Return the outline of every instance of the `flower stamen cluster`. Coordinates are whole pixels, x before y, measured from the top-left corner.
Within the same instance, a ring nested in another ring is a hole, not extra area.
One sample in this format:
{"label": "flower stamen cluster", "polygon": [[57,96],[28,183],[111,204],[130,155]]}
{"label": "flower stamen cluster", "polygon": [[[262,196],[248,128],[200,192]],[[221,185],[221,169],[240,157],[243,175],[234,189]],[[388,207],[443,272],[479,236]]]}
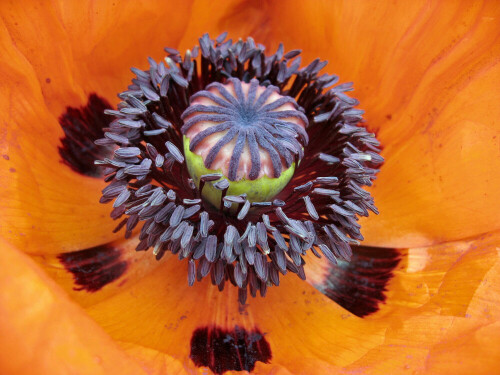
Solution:
{"label": "flower stamen cluster", "polygon": [[[303,256],[309,251],[318,257],[322,255],[334,263],[337,258],[348,260],[352,254],[350,246],[363,240],[357,218],[376,211],[371,195],[362,188],[370,186],[383,160],[379,154],[379,141],[360,124],[363,112],[355,107],[359,103],[345,94],[353,88],[351,83],[337,85],[338,76],[318,73],[327,64],[318,59],[301,69],[300,50],[285,53],[282,44],[273,55],[265,55],[263,46],[250,39],[234,42],[224,34],[213,40],[204,34],[198,46],[182,56],[178,51],[168,48],[165,60],[158,63],[151,58],[149,70],[132,69],[136,76],[127,90],[119,95],[122,101],[116,110],[107,110],[115,119],[97,144],[118,146],[113,157],[95,162],[105,167],[105,181],[110,184],[103,190],[102,203],[114,201],[111,215],[114,219],[123,218],[116,230],[124,228],[126,237],[130,237],[135,227],[142,222],[137,251],[152,248],[157,259],[170,252],[187,261],[189,285],[210,274],[212,282],[221,289],[228,282],[238,287],[241,304],[246,301],[247,293],[265,295],[268,286],[279,285],[279,276],[291,272],[305,279]],[[293,164],[295,169],[285,187],[262,199],[249,199],[248,193],[231,194],[231,185],[244,178],[249,184],[258,183],[265,175],[271,179],[280,178]],[[185,137],[190,138],[188,150],[195,153],[207,138],[221,131],[217,142],[209,144],[206,154],[201,154],[205,169],[213,168],[221,149],[232,141],[227,167],[197,176],[188,168],[191,161],[185,147]],[[215,204],[203,194],[207,184],[221,192]],[[199,127],[197,132],[189,132],[204,122],[211,122],[211,127]],[[265,101],[274,94],[278,95],[272,103]],[[264,165],[270,165],[263,174]]]}

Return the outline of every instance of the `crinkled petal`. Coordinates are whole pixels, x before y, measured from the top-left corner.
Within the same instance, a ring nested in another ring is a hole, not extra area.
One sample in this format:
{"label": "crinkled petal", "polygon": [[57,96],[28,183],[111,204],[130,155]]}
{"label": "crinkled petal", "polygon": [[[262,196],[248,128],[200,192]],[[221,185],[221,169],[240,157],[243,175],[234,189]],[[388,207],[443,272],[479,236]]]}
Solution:
{"label": "crinkled petal", "polygon": [[17,251],[2,241],[0,255],[2,270],[0,274],[0,332],[0,373],[5,374],[123,374],[147,374],[145,370],[125,353],[94,321],[87,316],[82,308],[70,301],[62,289],[58,286],[27,256]]}
{"label": "crinkled petal", "polygon": [[[464,241],[421,248],[401,249],[402,258],[387,286],[387,299],[378,312],[365,318],[360,318],[350,313],[296,277],[283,277],[279,287],[269,288],[266,298],[249,298],[244,308],[238,308],[236,288],[228,287],[221,293],[206,280],[191,287],[186,286],[187,272],[175,259],[169,259],[147,277],[108,299],[87,307],[89,314],[104,327],[113,338],[153,349],[172,356],[181,362],[189,371],[197,368],[191,359],[193,335],[198,328],[218,327],[229,331],[238,327],[250,332],[258,329],[269,345],[272,356],[268,364],[280,365],[292,372],[310,373],[316,364],[340,373],[346,373],[370,369],[374,373],[396,373],[408,368],[424,372],[440,366],[438,358],[452,358],[445,352],[448,344],[452,351],[466,353],[468,347],[478,354],[483,346],[492,359],[479,364],[473,356],[463,356],[461,372],[474,371],[481,374],[491,373],[500,356],[500,350],[488,347],[488,343],[499,339],[497,325],[500,318],[500,296],[495,286],[500,280],[500,265],[498,253],[499,232]],[[471,342],[461,339],[462,335],[469,335]],[[266,364],[256,361],[256,369]]]}
{"label": "crinkled petal", "polygon": [[329,60],[328,73],[338,74],[342,81],[354,81],[354,96],[361,101],[360,107],[366,111],[367,126],[381,139],[385,161],[372,192],[381,216],[362,220],[365,244],[390,247],[421,246],[465,238],[498,229],[500,221],[497,196],[500,189],[500,105],[500,38],[497,25],[500,18],[500,4],[489,1],[463,2],[439,2],[413,1],[409,3],[336,1],[306,2],[296,0],[284,5],[280,2],[255,3],[250,1],[225,3],[223,12],[215,18],[200,17],[211,4],[207,1],[197,2],[193,8],[195,18],[181,44],[188,46],[199,33],[209,31],[214,35],[227,29],[233,38],[250,36],[265,44],[269,51],[275,51],[281,41],[288,49],[303,48],[303,61],[307,63],[318,57]]}
{"label": "crinkled petal", "polygon": [[[498,5],[493,2],[462,4],[456,2],[395,4],[342,2],[286,3],[225,2],[217,15],[206,1],[194,4],[192,18],[173,17],[170,23],[152,8],[143,13],[128,3],[122,16],[108,1],[94,7],[66,2],[46,8],[47,17],[30,17],[34,9],[19,3],[2,4],[2,61],[0,71],[8,83],[0,108],[12,132],[2,129],[0,179],[10,199],[2,203],[2,236],[32,253],[55,253],[82,250],[105,242],[109,230],[102,218],[110,207],[95,205],[100,187],[92,179],[76,177],[69,169],[52,171],[61,133],[56,119],[67,106],[81,106],[92,91],[110,99],[129,82],[128,66],[144,62],[144,56],[160,57],[163,45],[190,47],[201,33],[230,31],[234,38],[251,35],[274,50],[282,40],[288,48],[304,48],[306,62],[318,56],[330,59],[330,71],[355,82],[369,125],[381,138],[387,162],[373,191],[382,216],[363,223],[367,243],[407,248],[388,286],[386,304],[375,314],[365,319],[352,315],[312,287],[291,276],[283,278],[280,288],[270,288],[267,298],[248,299],[248,305],[239,309],[235,287],[220,293],[206,281],[187,288],[187,265],[168,256],[137,282],[123,283],[125,274],[102,287],[102,294],[90,298],[73,277],[56,262],[64,287],[129,355],[152,372],[208,372],[207,367],[197,368],[193,362],[191,340],[196,329],[207,327],[262,333],[256,336],[268,343],[273,356],[265,364],[257,359],[254,372],[331,373],[398,373],[408,370],[418,372],[497,373],[500,353],[493,343],[499,341],[500,297],[499,233],[428,247],[414,247],[474,236],[497,229],[499,221],[495,192],[499,190],[498,108],[499,80]],[[25,256],[8,249],[0,253],[5,269],[0,276],[3,292],[0,298],[2,332],[0,365],[5,372],[25,371],[22,355],[31,352],[42,373],[58,373],[70,361],[90,373],[121,371],[142,372],[94,323],[83,315]],[[175,41],[167,44],[165,35],[152,34],[167,24],[189,26],[189,34],[173,34]],[[87,191],[83,202],[74,203],[80,189]],[[62,341],[61,353],[45,343]],[[39,48],[39,30],[50,30],[42,35],[44,48]],[[97,21],[90,29],[82,14]],[[35,350],[43,333],[44,350]],[[140,23],[145,28],[129,27]]]}
{"label": "crinkled petal", "polygon": [[[280,26],[273,34],[272,40],[289,38],[287,45],[307,46],[305,53],[322,56],[330,60],[330,69],[341,78],[355,83],[355,95],[365,110],[368,128],[376,131],[384,149],[382,154],[386,159],[372,191],[381,216],[362,220],[365,243],[381,246],[418,246],[465,238],[498,229],[500,221],[497,195],[500,190],[500,105],[500,37],[497,26],[500,16],[500,5],[494,2],[437,2],[432,4],[422,1],[398,4],[345,1],[319,4],[315,6],[303,5],[279,7]],[[317,27],[308,30],[314,19]]]}
{"label": "crinkled petal", "polygon": [[162,57],[164,45],[176,46],[183,32],[190,3],[156,2],[139,6],[134,2],[101,1],[97,3],[59,1],[41,6],[31,2],[11,1],[0,4],[0,43],[2,87],[0,98],[1,127],[0,138],[1,234],[16,246],[30,253],[57,253],[89,247],[105,243],[116,237],[111,232],[116,224],[109,218],[109,207],[98,204],[101,189],[105,186],[100,180],[79,175],[62,162],[58,149],[64,134],[57,120],[70,107],[81,107],[86,105],[89,95],[96,93],[114,104],[116,93],[125,88],[133,74],[128,70],[133,65],[147,70],[147,55]]}

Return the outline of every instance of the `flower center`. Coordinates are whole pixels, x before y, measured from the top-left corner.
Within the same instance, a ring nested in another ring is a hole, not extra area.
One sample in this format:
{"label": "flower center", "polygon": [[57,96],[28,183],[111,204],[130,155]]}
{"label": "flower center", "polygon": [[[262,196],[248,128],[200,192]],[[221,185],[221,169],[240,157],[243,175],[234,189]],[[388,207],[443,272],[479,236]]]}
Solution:
{"label": "flower center", "polygon": [[294,172],[296,163],[300,161],[298,148],[307,144],[308,138],[305,129],[309,121],[292,97],[280,95],[277,87],[270,85],[266,87],[259,85],[258,80],[252,79],[249,84],[232,77],[226,84],[216,82],[209,85],[206,89],[193,95],[190,100],[191,104],[183,113],[184,124],[181,129],[184,136],[184,148],[189,172],[198,188],[204,175],[220,173],[222,178],[205,184],[202,194],[205,199],[215,205],[219,205],[220,197],[213,185],[221,183],[221,179],[229,179],[228,195],[244,193],[251,202],[269,200],[279,193],[290,180]]}
{"label": "flower center", "polygon": [[116,230],[125,227],[127,237],[131,236],[135,227],[142,222],[137,250],[151,250],[158,260],[168,252],[186,260],[188,281],[190,285],[210,274],[212,283],[222,289],[227,282],[239,288],[239,301],[244,304],[248,292],[254,297],[258,291],[264,297],[268,286],[279,285],[280,274],[294,273],[304,280],[305,253],[310,252],[334,262],[338,259],[350,260],[351,246],[363,239],[357,219],[370,211],[377,212],[371,195],[362,188],[371,184],[383,160],[379,155],[378,141],[360,125],[363,111],[353,108],[359,103],[344,93],[353,89],[350,83],[337,85],[338,76],[318,73],[327,64],[317,59],[302,69],[298,50],[285,53],[282,44],[274,55],[264,55],[264,46],[257,44],[250,38],[234,43],[224,34],[214,40],[205,34],[198,45],[182,57],[178,51],[168,48],[166,60],[159,62],[149,59],[149,70],[132,69],[136,76],[127,90],[118,95],[123,100],[116,109],[105,112],[116,117],[97,144],[118,146],[112,157],[95,162],[104,166],[105,181],[110,184],[103,190],[102,203],[114,201],[111,215],[114,219],[123,218]]}

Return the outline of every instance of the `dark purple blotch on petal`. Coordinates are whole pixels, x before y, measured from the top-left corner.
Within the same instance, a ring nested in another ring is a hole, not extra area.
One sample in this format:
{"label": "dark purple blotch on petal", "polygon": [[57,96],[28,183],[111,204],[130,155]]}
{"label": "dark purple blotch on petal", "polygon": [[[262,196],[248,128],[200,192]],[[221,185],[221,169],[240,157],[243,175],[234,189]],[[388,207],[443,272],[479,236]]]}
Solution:
{"label": "dark purple blotch on petal", "polygon": [[104,110],[112,108],[108,101],[94,93],[89,95],[87,104],[81,108],[67,107],[65,112],[58,119],[60,125],[65,134],[61,141],[62,146],[59,147],[59,153],[61,157],[61,162],[70,167],[73,171],[87,176],[98,177],[102,175],[102,169],[94,165],[94,161],[108,157],[111,153],[109,148],[96,145],[94,141],[104,136],[103,128],[107,127],[113,119],[113,117],[105,114]]}
{"label": "dark purple blotch on petal", "polygon": [[116,280],[124,274],[129,264],[121,258],[121,251],[109,245],[103,245],[82,250],[66,253],[59,254],[58,259],[64,266],[66,270],[72,273],[76,285],[73,290],[84,290],[88,292],[94,292],[98,291],[108,284]]}
{"label": "dark purple blotch on petal", "polygon": [[327,276],[322,283],[315,287],[328,297],[358,317],[364,317],[376,312],[380,309],[380,304],[385,302],[387,286],[393,276],[393,272],[398,265],[401,259],[401,254],[397,249],[387,248],[379,248],[360,246],[352,246],[353,255],[350,261],[337,260],[337,264],[329,263],[330,268]]}
{"label": "dark purple blotch on petal", "polygon": [[272,357],[270,345],[266,340],[263,334],[257,329],[249,331],[237,326],[230,330],[223,329],[219,327],[212,326],[199,328],[194,331],[191,340],[191,348],[190,357],[197,367],[208,367],[216,374],[222,374],[226,371],[253,371],[256,362],[269,363]]}

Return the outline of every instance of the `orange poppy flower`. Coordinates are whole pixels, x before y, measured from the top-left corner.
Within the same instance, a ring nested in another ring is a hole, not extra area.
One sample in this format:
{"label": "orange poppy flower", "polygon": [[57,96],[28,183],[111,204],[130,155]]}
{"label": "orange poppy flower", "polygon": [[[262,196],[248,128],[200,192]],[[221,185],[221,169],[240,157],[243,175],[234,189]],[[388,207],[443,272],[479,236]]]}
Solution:
{"label": "orange poppy flower", "polygon": [[[258,374],[395,373],[497,373],[500,366],[500,296],[499,227],[500,157],[500,35],[498,28],[500,6],[493,2],[392,3],[347,1],[317,2],[292,1],[286,2],[149,2],[140,6],[133,2],[52,2],[44,4],[5,0],[0,6],[0,86],[0,185],[1,193],[0,210],[0,374],[111,374],[218,373],[245,370]],[[188,287],[186,264],[173,259],[155,260],[149,252],[135,252],[139,234],[133,231],[128,239],[113,231],[117,223],[109,218],[110,205],[98,205],[105,184],[89,161],[106,157],[105,150],[94,147],[95,132],[108,125],[103,109],[117,106],[116,94],[126,89],[131,77],[129,67],[149,68],[146,57],[163,60],[165,45],[186,51],[207,31],[213,37],[227,30],[232,38],[252,38],[274,52],[281,41],[288,48],[303,48],[302,59],[306,64],[317,57],[331,61],[325,70],[355,82],[356,95],[365,111],[366,127],[377,134],[385,161],[370,191],[381,214],[360,219],[364,247],[354,247],[351,261],[334,265],[321,258],[306,256],[307,283],[292,275],[281,278],[279,287],[270,288],[265,297],[248,298],[244,305],[238,303],[238,288],[227,287],[221,292],[206,279]]]}

